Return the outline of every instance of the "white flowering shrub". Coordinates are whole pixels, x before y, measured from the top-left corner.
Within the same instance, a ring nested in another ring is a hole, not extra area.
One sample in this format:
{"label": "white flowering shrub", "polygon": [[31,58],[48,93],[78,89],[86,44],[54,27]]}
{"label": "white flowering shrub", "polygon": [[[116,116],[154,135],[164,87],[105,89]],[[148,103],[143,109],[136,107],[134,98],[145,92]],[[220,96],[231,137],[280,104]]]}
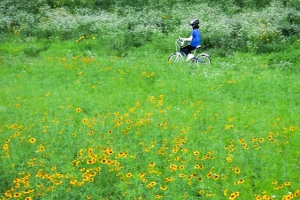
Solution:
{"label": "white flowering shrub", "polygon": [[33,27],[35,23],[35,16],[33,13],[27,12],[23,10],[19,10],[18,7],[12,4],[11,6],[8,2],[9,1],[4,1],[0,2],[0,33],[3,32],[13,32],[21,30],[26,31],[33,28]]}
{"label": "white flowering shrub", "polygon": [[[0,4],[0,32],[45,38],[56,37],[65,40],[71,39],[75,40],[82,36],[94,36],[99,42],[89,43],[89,49],[93,48],[92,45],[99,45],[108,50],[120,54],[130,47],[139,47],[153,41],[162,49],[157,39],[169,38],[171,42],[177,37],[188,37],[191,31],[189,24],[190,20],[196,18],[200,20],[200,29],[202,33],[202,46],[206,48],[223,49],[223,51],[231,51],[240,50],[260,52],[270,51],[277,44],[300,38],[300,13],[296,4],[296,0],[288,0],[284,2],[277,0],[248,0],[246,5],[244,1],[234,0],[225,1],[221,0],[214,4],[205,0],[200,3],[194,3],[183,1],[179,3],[177,1],[157,0],[142,4],[143,1],[137,1],[134,7],[124,6],[125,1],[118,0],[110,4],[108,9],[98,9],[104,1],[91,1],[77,0],[73,2],[64,0],[39,0],[39,5],[33,5],[33,0],[27,2],[19,0],[23,3],[13,3],[8,0],[2,0]],[[259,5],[269,5],[263,9],[253,9]],[[31,12],[28,5],[32,5],[33,9]],[[78,3],[77,8],[74,2]]]}
{"label": "white flowering shrub", "polygon": [[21,31],[27,36],[30,36],[35,34],[36,29],[35,27],[37,22],[36,15],[38,14],[40,6],[44,4],[47,1],[43,0],[29,0],[25,1],[21,0],[16,1],[6,0],[1,0],[0,3],[0,34],[3,33],[12,33],[16,35]]}
{"label": "white flowering shrub", "polygon": [[76,17],[72,14],[66,9],[65,8],[51,9],[47,7],[43,7],[41,11],[38,20],[39,18],[39,22],[37,25],[37,30],[39,30],[39,34],[38,36],[42,37],[44,36],[59,35],[64,39],[70,39],[74,37],[73,32],[78,29],[79,25],[77,22]]}

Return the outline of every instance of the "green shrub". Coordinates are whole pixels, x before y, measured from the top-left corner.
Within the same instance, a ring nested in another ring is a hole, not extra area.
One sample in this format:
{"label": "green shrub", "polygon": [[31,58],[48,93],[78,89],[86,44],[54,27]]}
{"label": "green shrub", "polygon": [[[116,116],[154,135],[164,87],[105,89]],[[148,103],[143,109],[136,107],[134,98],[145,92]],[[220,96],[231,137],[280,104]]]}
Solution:
{"label": "green shrub", "polygon": [[24,54],[32,57],[37,57],[39,55],[40,49],[40,48],[35,47],[37,46],[31,46],[29,47],[28,47],[24,49]]}
{"label": "green shrub", "polygon": [[28,41],[30,42],[28,43],[34,43],[24,47],[24,54],[30,57],[37,57],[39,56],[41,52],[48,50],[51,45],[51,43],[49,41],[40,43],[37,44],[33,38],[33,42]]}
{"label": "green shrub", "polygon": [[278,52],[270,54],[268,58],[268,65],[270,65],[270,68],[280,70],[286,73],[291,73],[296,74],[300,73],[299,62],[300,64],[300,50],[299,52],[300,44],[300,40],[298,40],[294,45],[290,45],[289,48],[284,48],[289,50],[286,51],[282,50],[281,52]]}
{"label": "green shrub", "polygon": [[[107,44],[103,44],[104,48],[109,48],[109,52],[114,52],[119,55],[131,47],[140,47],[153,41],[153,35],[161,35],[167,37],[188,37],[190,33],[189,21],[193,18],[199,18],[203,41],[202,48],[223,49],[219,52],[250,51],[261,53],[270,52],[278,48],[281,43],[289,40],[294,37],[299,37],[300,31],[300,15],[297,6],[293,7],[296,1],[292,0],[283,2],[275,0],[268,0],[260,1],[252,0],[242,1],[234,0],[228,1],[228,5],[223,1],[218,1],[213,4],[206,1],[197,2],[157,1],[148,2],[146,7],[144,1],[116,1],[102,9],[103,1],[89,1],[77,0],[73,1],[59,0],[43,0],[33,7],[33,11],[28,11],[30,5],[36,1],[29,1],[27,6],[24,1],[14,4],[7,0],[0,2],[0,34],[8,33],[27,37],[50,38],[58,38],[62,40],[74,40],[84,35],[96,35],[98,40],[105,40]],[[265,9],[255,9],[260,6]]]}

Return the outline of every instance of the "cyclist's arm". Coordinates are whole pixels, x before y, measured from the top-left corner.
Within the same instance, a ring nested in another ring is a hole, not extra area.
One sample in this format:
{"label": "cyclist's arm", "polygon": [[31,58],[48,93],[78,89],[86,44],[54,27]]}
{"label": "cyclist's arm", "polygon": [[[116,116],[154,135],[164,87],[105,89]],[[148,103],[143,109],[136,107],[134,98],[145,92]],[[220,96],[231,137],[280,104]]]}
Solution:
{"label": "cyclist's arm", "polygon": [[192,35],[188,38],[180,38],[184,41],[192,41],[193,37]]}

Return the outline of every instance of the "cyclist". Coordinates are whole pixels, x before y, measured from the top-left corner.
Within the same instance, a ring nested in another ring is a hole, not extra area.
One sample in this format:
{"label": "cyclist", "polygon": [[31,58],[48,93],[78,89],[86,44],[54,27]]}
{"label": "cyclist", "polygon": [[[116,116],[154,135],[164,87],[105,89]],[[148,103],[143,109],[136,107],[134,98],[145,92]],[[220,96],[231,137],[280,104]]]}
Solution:
{"label": "cyclist", "polygon": [[181,47],[180,50],[185,53],[186,56],[187,54],[187,61],[193,58],[195,56],[190,52],[195,49],[201,45],[201,34],[199,30],[199,20],[197,19],[193,19],[192,21],[191,19],[190,25],[192,28],[193,29],[189,38],[181,38],[181,37],[178,39],[185,41],[190,41],[190,44],[186,45]]}

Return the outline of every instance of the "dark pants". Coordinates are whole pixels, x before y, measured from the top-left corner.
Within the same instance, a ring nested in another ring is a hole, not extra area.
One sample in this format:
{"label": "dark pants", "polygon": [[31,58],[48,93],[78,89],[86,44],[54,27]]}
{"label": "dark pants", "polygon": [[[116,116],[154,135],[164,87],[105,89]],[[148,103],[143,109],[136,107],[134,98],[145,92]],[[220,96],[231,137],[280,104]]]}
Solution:
{"label": "dark pants", "polygon": [[190,45],[184,45],[186,46],[182,46],[180,49],[182,53],[183,51],[186,56],[191,53],[192,49],[193,50],[197,48]]}

